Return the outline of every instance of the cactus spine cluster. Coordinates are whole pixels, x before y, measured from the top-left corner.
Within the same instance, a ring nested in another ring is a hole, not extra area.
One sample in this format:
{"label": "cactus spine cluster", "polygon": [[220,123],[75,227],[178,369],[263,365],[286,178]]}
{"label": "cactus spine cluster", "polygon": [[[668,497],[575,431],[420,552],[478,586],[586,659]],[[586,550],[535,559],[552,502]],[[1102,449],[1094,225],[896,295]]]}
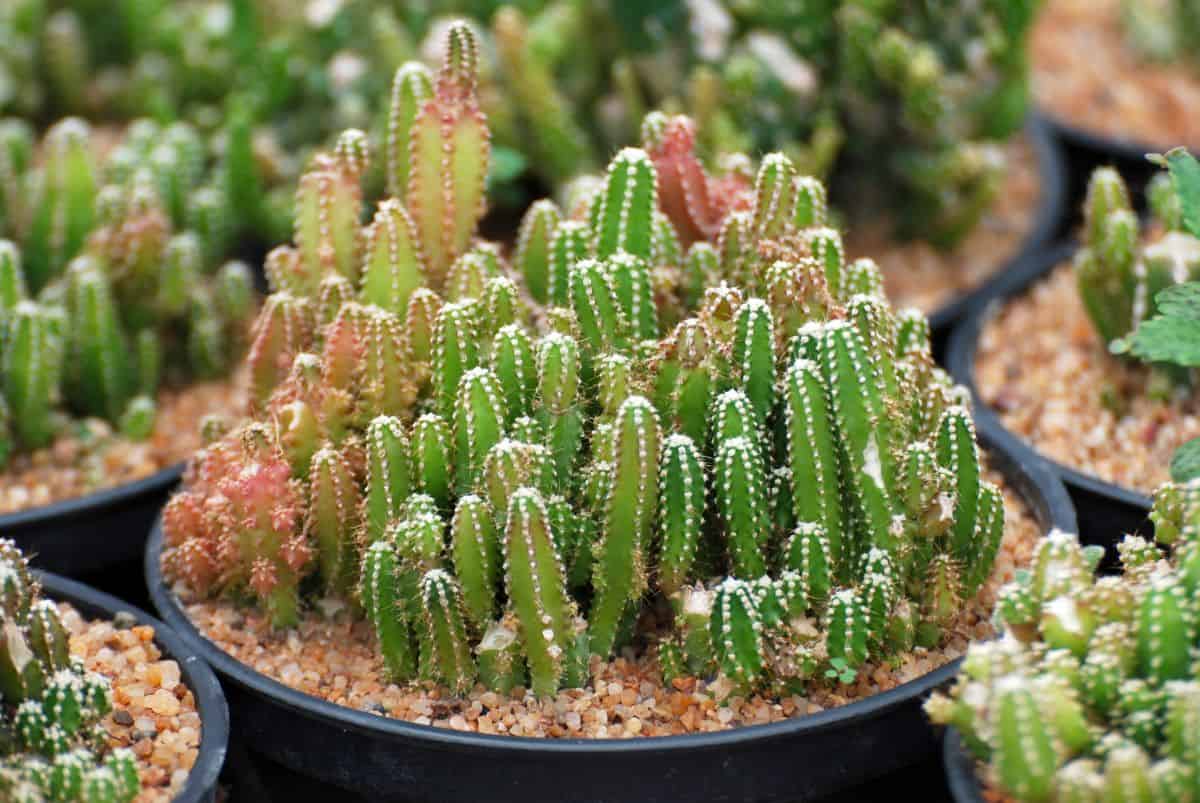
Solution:
{"label": "cactus spine cluster", "polygon": [[[917,312],[893,313],[881,295],[879,268],[869,260],[846,263],[838,233],[827,226],[824,188],[780,152],[765,158],[753,182],[740,170],[710,176],[694,153],[695,124],[657,112],[646,115],[642,148],[625,148],[567,212],[545,200],[528,210],[511,263],[475,234],[489,149],[488,125],[477,105],[477,46],[469,26],[448,29],[444,65],[427,85],[406,67],[393,98],[387,165],[403,195],[381,202],[369,227],[359,230],[363,136],[348,131],[333,153],[315,158],[299,189],[296,245],[276,249],[267,262],[273,292],[258,319],[248,359],[256,384],[256,419],[203,449],[164,514],[164,571],[197,593],[252,594],[280,627],[296,622],[307,577],[324,594],[354,596],[376,631],[384,663],[394,680],[431,679],[463,692],[479,681],[500,691],[522,684],[542,695],[587,682],[590,655],[607,658],[630,642],[646,605],[673,605],[675,624],[652,637],[667,674],[723,672],[744,689],[800,687],[836,658],[852,667],[919,644],[931,645],[986,578],[1004,529],[1000,492],[981,478],[978,449],[961,393],[932,362],[927,321]],[[399,142],[407,142],[408,165],[400,170]]]}
{"label": "cactus spine cluster", "polygon": [[1075,536],[1056,531],[1039,544],[1030,567],[1000,592],[996,616],[1004,629],[1000,639],[971,645],[954,688],[929,700],[926,708],[933,721],[958,727],[968,747],[986,764],[986,779],[1012,799],[1026,803],[1049,801],[1190,801],[1200,799],[1200,753],[1196,748],[1200,699],[1196,662],[1200,527],[1200,483],[1163,485],[1156,493],[1153,513],[1157,544],[1131,534],[1118,545],[1123,572],[1118,576],[1094,576],[1103,549],[1081,546]]}
{"label": "cactus spine cluster", "polygon": [[217,263],[227,247],[224,237],[229,210],[223,194],[205,184],[207,149],[195,131],[184,123],[163,127],[145,120],[131,125],[122,141],[98,164],[96,141],[83,121],[70,117],[52,126],[39,146],[44,157],[35,165],[33,137],[24,125],[9,120],[0,123],[0,399],[9,414],[0,427],[0,459],[16,450],[46,447],[70,415],[106,418],[131,438],[146,438],[153,428],[155,396],[160,385],[223,375],[231,368],[242,346],[256,304],[249,267],[239,262]]}
{"label": "cactus spine cluster", "polygon": [[41,803],[45,801],[78,801],[82,803],[128,803],[141,790],[135,758],[127,749],[109,750],[100,721],[111,709],[111,691],[106,678],[85,670],[80,661],[69,653],[68,635],[54,603],[40,597],[40,589],[14,542],[0,539],[0,759],[0,797],[18,803]]}

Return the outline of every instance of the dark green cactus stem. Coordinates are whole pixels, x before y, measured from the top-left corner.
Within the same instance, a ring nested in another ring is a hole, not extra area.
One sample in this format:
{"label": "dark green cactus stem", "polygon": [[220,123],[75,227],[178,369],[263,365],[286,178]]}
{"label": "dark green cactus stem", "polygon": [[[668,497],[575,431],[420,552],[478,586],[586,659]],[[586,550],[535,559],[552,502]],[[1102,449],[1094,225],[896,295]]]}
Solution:
{"label": "dark green cactus stem", "polygon": [[587,225],[579,221],[571,220],[563,220],[555,229],[549,247],[546,290],[548,303],[555,306],[569,306],[571,302],[571,272],[575,263],[587,257],[590,252],[590,231]]}
{"label": "dark green cactus stem", "polygon": [[596,260],[588,259],[577,262],[571,270],[569,278],[571,303],[584,341],[593,355],[623,346],[625,341],[626,322],[610,276],[603,263]]}
{"label": "dark green cactus stem", "polygon": [[411,462],[411,445],[400,420],[390,416],[378,416],[368,425],[365,439],[367,480],[365,501],[366,509],[365,522],[367,543],[373,543],[382,537],[388,525],[399,515],[402,505],[412,492]]}
{"label": "dark green cactus stem", "polygon": [[431,651],[428,660],[422,661],[436,679],[445,683],[453,693],[463,693],[472,687],[477,673],[464,621],[461,590],[451,574],[441,569],[432,569],[424,574],[420,582],[420,593],[425,617],[423,623],[427,631],[421,641],[423,647]]}
{"label": "dark green cactus stem", "polygon": [[72,367],[68,387],[73,404],[88,414],[115,420],[121,414],[134,388],[134,380],[129,362],[129,346],[121,330],[116,306],[108,281],[98,269],[90,267],[72,271],[70,309],[73,319],[69,347]]}
{"label": "dark green cactus stem", "polygon": [[455,458],[455,486],[458,493],[464,493],[478,483],[488,451],[503,438],[506,418],[504,404],[494,374],[483,368],[472,368],[462,375],[454,410]]}
{"label": "dark green cactus stem", "polygon": [[671,434],[664,440],[660,461],[659,494],[659,528],[658,587],[668,596],[675,593],[690,579],[701,535],[705,505],[705,477],[700,455],[693,441],[685,435]]}
{"label": "dark green cactus stem", "polygon": [[506,412],[506,423],[511,424],[515,419],[532,414],[532,403],[538,380],[538,371],[532,342],[527,332],[518,324],[508,324],[497,331],[491,347],[491,363],[499,384]]}
{"label": "dark green cactus stem", "polygon": [[532,204],[521,220],[513,262],[515,268],[525,281],[525,285],[533,299],[541,304],[551,303],[551,265],[553,242],[562,219],[561,209],[550,199],[540,199]]}
{"label": "dark green cactus stem", "polygon": [[596,595],[591,614],[591,639],[593,653],[607,655],[615,642],[618,627],[627,607],[640,597],[645,587],[645,551],[649,543],[658,489],[659,427],[653,407],[644,397],[632,396],[621,405],[614,427],[615,442],[612,479],[605,510],[601,540],[597,547],[593,579]]}
{"label": "dark green cactus stem", "polygon": [[658,335],[657,311],[648,264],[645,260],[623,252],[618,252],[608,259],[606,264],[619,307],[623,312],[629,336],[634,342],[654,338]]}
{"label": "dark green cactus stem", "polygon": [[483,631],[495,615],[496,598],[495,589],[500,575],[501,545],[492,514],[484,500],[475,494],[468,494],[458,499],[451,524],[451,552],[456,575],[461,585],[466,612],[473,625]]}
{"label": "dark green cactus stem", "polygon": [[432,412],[419,417],[414,426],[411,442],[413,452],[412,461],[414,488],[431,497],[439,508],[445,509],[449,506],[453,472],[453,443],[450,430],[444,419]]}
{"label": "dark green cactus stem", "polygon": [[554,545],[544,501],[533,488],[520,488],[510,498],[504,541],[506,591],[519,624],[520,635],[529,668],[532,690],[539,695],[549,695],[557,691],[563,674],[566,654],[574,640],[573,606],[565,586],[564,570]]}
{"label": "dark green cactus stem", "polygon": [[745,581],[728,577],[716,590],[712,604],[709,632],[713,653],[722,672],[728,677],[744,685],[754,685],[764,670],[764,664],[761,620],[752,585]]}
{"label": "dark green cactus stem", "polygon": [[744,437],[735,437],[720,442],[715,459],[715,493],[730,552],[733,576],[747,579],[756,579],[766,573],[765,543],[769,536],[768,514],[765,502],[767,490],[759,444]]}
{"label": "dark green cactus stem", "polygon": [[842,658],[848,667],[855,668],[861,665],[866,659],[871,636],[870,623],[870,611],[866,602],[856,589],[842,589],[831,596],[826,614],[827,626],[826,645],[830,658]]}
{"label": "dark green cactus stem", "polygon": [[480,355],[478,328],[470,302],[447,304],[441,308],[436,320],[434,335],[434,353],[433,357],[435,398],[438,413],[446,418],[451,418],[460,382],[465,373],[479,364]]}
{"label": "dark green cactus stem", "polygon": [[653,258],[652,212],[654,208],[657,184],[654,166],[645,151],[633,148],[624,148],[611,160],[598,200],[592,206],[591,228],[595,233],[594,251],[597,258],[605,259],[622,250],[645,261]]}
{"label": "dark green cactus stem", "polygon": [[788,456],[791,481],[794,518],[798,521],[819,525],[830,540],[829,546],[832,559],[839,562],[842,554],[843,513],[840,498],[838,455],[825,384],[816,363],[801,359],[793,362],[786,375],[784,386],[784,396],[788,437]]}
{"label": "dark green cactus stem", "polygon": [[754,219],[753,224],[757,237],[765,239],[775,238],[783,233],[796,214],[797,197],[796,170],[791,160],[781,153],[771,153],[763,160],[756,178],[755,191]]}
{"label": "dark green cactus stem", "polygon": [[18,303],[13,309],[6,327],[6,334],[0,345],[0,375],[3,379],[3,395],[11,415],[12,426],[19,440],[29,448],[39,448],[48,445],[54,437],[55,429],[52,415],[60,390],[63,344],[61,315],[27,301]]}
{"label": "dark green cactus stem", "polygon": [[785,566],[789,570],[795,572],[802,584],[809,605],[815,607],[828,598],[834,585],[836,558],[832,551],[829,534],[821,525],[810,522],[800,522],[789,536],[784,557]]}
{"label": "dark green cactus stem", "polygon": [[372,623],[389,678],[397,683],[412,679],[416,671],[416,657],[413,645],[411,627],[402,604],[400,593],[399,565],[394,545],[386,541],[377,541],[366,548],[360,573],[359,596],[364,610]]}
{"label": "dark green cactus stem", "polygon": [[733,361],[739,372],[741,385],[752,403],[760,425],[764,427],[775,403],[776,368],[774,358],[775,335],[773,319],[769,307],[760,299],[748,299],[739,309],[735,322],[736,327],[733,354]]}

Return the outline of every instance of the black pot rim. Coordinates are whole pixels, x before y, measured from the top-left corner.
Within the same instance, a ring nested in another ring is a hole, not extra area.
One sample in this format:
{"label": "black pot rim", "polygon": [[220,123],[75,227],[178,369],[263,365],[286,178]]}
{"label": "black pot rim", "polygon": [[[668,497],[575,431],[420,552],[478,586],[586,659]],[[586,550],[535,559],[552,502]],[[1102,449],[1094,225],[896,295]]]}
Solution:
{"label": "black pot rim", "polygon": [[[720,732],[633,739],[554,739],[461,732],[372,714],[332,703],[293,689],[258,672],[225,652],[199,632],[163,579],[159,562],[163,538],[160,518],[152,529],[145,551],[145,573],[151,601],[164,620],[172,626],[191,651],[203,657],[222,678],[247,691],[313,719],[326,720],[340,729],[384,737],[395,742],[420,742],[450,750],[514,755],[553,754],[613,755],[640,752],[665,755],[701,748],[728,748],[832,730],[848,724],[869,722],[946,684],[958,673],[961,658],[900,686],[859,701],[801,718],[767,724],[745,726]],[[981,433],[981,446],[1006,457],[1010,481],[1021,478],[1020,490],[1031,507],[1041,507],[1035,501],[1038,494],[1045,509],[1043,529],[1058,528],[1071,531],[1077,529],[1074,508],[1060,479],[1026,451],[1010,452]]]}
{"label": "black pot rim", "polygon": [[1051,467],[1068,485],[1079,488],[1098,496],[1110,498],[1124,505],[1149,511],[1153,501],[1149,495],[1106,481],[1044,455],[1004,426],[999,416],[982,397],[975,382],[975,365],[978,345],[982,329],[1000,307],[1021,295],[1073,255],[1078,246],[1073,242],[1066,242],[1044,252],[1030,262],[1008,282],[980,301],[952,332],[948,345],[946,364],[955,381],[969,389],[973,403],[973,416],[980,431],[1007,450],[1030,453]]}
{"label": "black pot rim", "polygon": [[1024,130],[1033,147],[1039,180],[1039,196],[1033,225],[1014,254],[1010,255],[1004,263],[982,283],[951,299],[928,315],[931,329],[940,330],[950,327],[971,309],[979,297],[990,295],[995,287],[1004,285],[1007,274],[1016,271],[1046,247],[1056,235],[1065,216],[1067,199],[1067,174],[1062,152],[1052,124],[1038,111],[1032,110],[1027,117]]}
{"label": "black pot rim", "polygon": [[94,508],[114,506],[143,495],[167,491],[182,478],[187,461],[180,461],[138,480],[99,490],[79,496],[35,507],[0,515],[0,534],[12,528],[23,528],[36,525],[49,526],[57,519],[73,517]]}
{"label": "black pot rim", "polygon": [[1136,139],[1110,136],[1072,123],[1040,106],[1037,113],[1045,122],[1049,130],[1061,140],[1100,154],[1104,154],[1117,159],[1133,162],[1146,162],[1147,154],[1164,153],[1174,145],[1154,145]]}
{"label": "black pot rim", "polygon": [[942,755],[945,778],[952,797],[955,803],[983,803],[982,785],[975,771],[975,761],[968,751],[963,748],[960,733],[953,727],[947,727],[944,733]]}
{"label": "black pot rim", "polygon": [[190,644],[161,621],[115,597],[59,575],[34,569],[35,574],[47,596],[75,605],[85,617],[98,614],[111,618],[122,612],[130,613],[140,625],[148,625],[154,629],[154,639],[164,654],[176,660],[180,667],[183,682],[193,694],[201,721],[201,741],[196,760],[181,791],[172,803],[201,803],[212,800],[227,750],[229,735],[229,715],[224,695],[215,674],[193,651]]}

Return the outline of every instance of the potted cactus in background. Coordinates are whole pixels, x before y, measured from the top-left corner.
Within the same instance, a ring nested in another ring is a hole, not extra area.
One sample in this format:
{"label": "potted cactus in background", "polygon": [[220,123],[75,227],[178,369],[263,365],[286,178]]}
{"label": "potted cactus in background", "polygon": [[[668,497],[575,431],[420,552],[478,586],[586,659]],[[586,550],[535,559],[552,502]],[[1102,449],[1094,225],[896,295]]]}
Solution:
{"label": "potted cactus in background", "polygon": [[0,661],[0,796],[15,803],[54,801],[86,803],[127,803],[131,801],[198,801],[211,799],[225,750],[229,723],[223,697],[212,671],[194,662],[182,668],[171,656],[178,643],[147,615],[131,612],[114,599],[53,575],[36,574],[12,541],[0,539],[0,614],[4,635]]}
{"label": "potted cactus in background", "polygon": [[1127,189],[1115,169],[1101,168],[1093,174],[1084,208],[1083,243],[1070,265],[1066,253],[1050,253],[1041,261],[1048,278],[1004,303],[995,316],[980,315],[956,335],[949,359],[958,380],[977,383],[979,399],[994,410],[1000,424],[1057,463],[1079,500],[1086,533],[1111,544],[1141,523],[1150,507],[1149,492],[1173,475],[1179,481],[1191,476],[1200,421],[1194,369],[1200,361],[1195,335],[1196,281],[1200,279],[1200,166],[1181,148],[1158,160],[1168,168],[1147,189],[1154,220],[1143,228],[1131,207]]}
{"label": "potted cactus in background", "polygon": [[[986,625],[991,589],[1022,560],[1046,519],[1062,516],[1054,489],[1027,497],[1036,514],[987,478],[963,395],[934,364],[924,315],[891,310],[875,262],[845,259],[840,234],[828,225],[824,187],[780,152],[765,156],[751,180],[741,168],[710,174],[694,151],[697,128],[689,118],[651,112],[642,124],[642,148],[623,148],[598,182],[578,183],[565,209],[546,199],[529,208],[511,258],[477,236],[490,154],[488,120],[479,107],[476,38],[467,25],[451,25],[437,78],[400,80],[393,94],[384,170],[397,195],[380,202],[365,229],[360,224],[369,138],[354,130],[313,160],[298,189],[295,245],[276,248],[266,260],[271,285],[248,350],[252,419],[210,442],[195,458],[146,553],[149,585],[162,614],[244,692],[234,708],[253,745],[298,769],[376,797],[395,795],[411,780],[370,756],[398,755],[421,764],[438,740],[494,756],[475,780],[439,761],[439,794],[456,799],[487,786],[508,755],[534,755],[545,742],[510,737],[677,735],[783,719],[763,729],[806,740],[803,715],[880,694],[857,709],[887,718],[906,743],[886,763],[904,761],[922,742],[903,715],[954,655],[949,646]],[[566,773],[602,755],[581,743],[553,766],[505,779],[540,799],[559,794],[544,772]],[[644,764],[659,749],[673,749],[699,768],[725,742],[671,738],[628,751]],[[328,728],[354,736],[335,764],[298,745],[323,743]],[[770,800],[794,782],[765,772],[749,797]],[[593,796],[620,779],[603,760],[587,771]],[[813,771],[805,794],[828,792],[845,774]],[[446,728],[512,735],[498,740],[419,727],[435,723]],[[1008,457],[1007,477],[1036,486]],[[854,744],[855,730],[844,725],[833,738]],[[832,720],[853,723],[851,706]],[[686,783],[714,781],[711,770]]]}
{"label": "potted cactus in background", "polygon": [[1071,146],[1086,170],[1117,160],[1118,166],[1133,179],[1150,178],[1142,155],[1178,142],[1195,149],[1200,143],[1200,134],[1191,112],[1200,100],[1200,72],[1190,46],[1200,28],[1200,13],[1190,0],[1048,0],[1031,35],[1032,91],[1037,102]]}
{"label": "potted cactus in background", "polygon": [[[0,123],[0,321],[0,463],[3,467],[0,528],[38,553],[45,566],[95,568],[107,558],[82,548],[66,524],[73,517],[115,549],[113,532],[104,532],[103,509],[128,504],[141,493],[147,516],[180,471],[178,465],[200,442],[192,434],[197,420],[209,412],[230,419],[240,412],[239,392],[230,379],[257,305],[250,269],[240,261],[223,262],[231,204],[216,179],[226,168],[210,171],[205,143],[187,124],[134,123],[120,142],[110,146],[75,117],[58,122],[36,146],[27,126],[14,120]],[[141,538],[133,528],[125,538],[127,558],[136,553]],[[120,486],[105,499],[86,501],[91,493]]]}
{"label": "potted cactus in background", "polygon": [[1197,538],[1200,534],[1200,483],[1168,484],[1156,491],[1153,518],[1158,544],[1131,534],[1119,544],[1122,573],[1118,576],[1093,577],[1102,549],[1080,546],[1074,536],[1056,532],[1040,545],[1030,570],[1001,592],[998,613],[1005,631],[1001,639],[971,645],[961,675],[949,694],[936,694],[926,706],[934,722],[955,728],[947,736],[947,770],[959,802],[982,800],[981,785],[1018,803],[1085,800],[1188,801],[1197,796],[1195,717],[1200,695],[1194,673]]}

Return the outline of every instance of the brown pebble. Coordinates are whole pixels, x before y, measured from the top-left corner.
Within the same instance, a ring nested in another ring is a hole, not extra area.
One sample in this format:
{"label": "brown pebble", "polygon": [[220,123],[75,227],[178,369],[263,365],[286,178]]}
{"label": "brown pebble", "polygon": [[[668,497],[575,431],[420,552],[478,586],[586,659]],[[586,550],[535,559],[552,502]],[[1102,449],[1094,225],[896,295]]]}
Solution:
{"label": "brown pebble", "polygon": [[134,720],[131,714],[126,709],[117,709],[113,714],[113,720],[118,724],[124,726],[131,726]]}

